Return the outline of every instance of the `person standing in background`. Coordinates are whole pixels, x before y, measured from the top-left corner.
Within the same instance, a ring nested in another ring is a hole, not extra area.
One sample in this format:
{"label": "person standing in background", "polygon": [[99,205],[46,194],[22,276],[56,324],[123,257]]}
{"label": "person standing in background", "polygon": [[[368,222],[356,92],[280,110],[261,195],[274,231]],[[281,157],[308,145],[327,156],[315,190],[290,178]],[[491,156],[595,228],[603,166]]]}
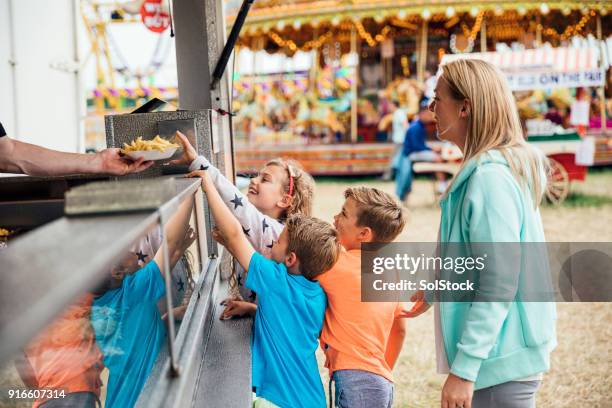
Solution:
{"label": "person standing in background", "polygon": [[394,145],[394,151],[389,167],[383,176],[383,180],[390,180],[394,179],[400,165],[404,140],[409,124],[408,117],[408,113],[406,109],[399,105],[399,101],[391,101],[390,104],[392,112],[391,132],[391,140]]}

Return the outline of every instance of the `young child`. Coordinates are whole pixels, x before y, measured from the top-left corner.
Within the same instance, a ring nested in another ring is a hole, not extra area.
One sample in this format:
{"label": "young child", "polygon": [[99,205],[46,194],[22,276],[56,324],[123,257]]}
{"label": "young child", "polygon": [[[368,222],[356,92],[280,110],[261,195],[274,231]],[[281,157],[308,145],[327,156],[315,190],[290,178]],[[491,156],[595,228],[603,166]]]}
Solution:
{"label": "young child", "polygon": [[391,372],[402,347],[405,331],[403,319],[399,317],[403,306],[398,302],[361,302],[361,244],[367,242],[392,242],[405,226],[404,214],[401,205],[390,195],[374,188],[348,188],[345,192],[345,201],[340,213],[334,217],[334,225],[338,232],[339,241],[345,249],[332,269],[317,278],[328,298],[324,327],[321,336],[321,344],[326,356],[326,366],[335,383],[336,407],[391,407],[393,399],[393,377]]}
{"label": "young child", "polygon": [[218,227],[225,240],[227,248],[247,272],[246,286],[258,294],[258,305],[255,316],[252,349],[252,385],[257,398],[253,406],[306,407],[325,407],[325,397],[315,355],[326,308],[326,297],[318,282],[311,280],[331,267],[336,261],[340,248],[335,229],[326,222],[303,215],[294,215],[288,218],[284,229],[271,249],[271,259],[267,259],[255,250],[243,232],[240,224],[225,204],[206,171],[195,171],[188,176],[202,178],[203,188],[208,198],[208,203]]}
{"label": "young child", "polygon": [[55,400],[44,395],[34,401],[32,407],[59,405],[60,399],[63,406],[76,406],[84,408],[94,408],[98,406],[101,383],[100,376],[104,368],[102,354],[95,340],[94,332],[90,324],[90,318],[93,295],[85,294],[72,304],[57,318],[31,341],[24,349],[22,355],[15,361],[15,365],[25,385],[29,388],[34,390],[38,389],[53,390],[64,393],[64,397]]}
{"label": "young child", "polygon": [[[294,162],[277,159],[269,161],[255,178],[251,179],[246,197],[203,156],[199,156],[186,137],[178,131],[175,138],[183,145],[183,154],[181,158],[170,162],[172,164],[190,164],[189,171],[206,170],[223,201],[240,223],[247,238],[257,252],[268,255],[274,243],[278,241],[280,234],[284,227],[284,221],[292,214],[311,215],[314,182],[312,177]],[[237,265],[236,270],[236,281],[241,298],[249,301],[235,300],[228,300],[221,319],[248,314],[254,315],[256,294],[244,287],[245,280],[245,271]]]}
{"label": "young child", "polygon": [[[104,357],[104,363],[109,370],[105,407],[110,408],[116,407],[127,408],[134,406],[165,340],[166,331],[156,302],[165,294],[165,283],[161,270],[164,264],[163,252],[161,247],[152,260],[139,269],[137,258],[130,254],[113,269],[107,286],[109,290],[94,299],[91,314],[91,323],[95,333],[96,341]],[[186,199],[166,226],[166,235],[169,258],[170,270],[195,239],[195,233],[187,227],[194,200]]]}

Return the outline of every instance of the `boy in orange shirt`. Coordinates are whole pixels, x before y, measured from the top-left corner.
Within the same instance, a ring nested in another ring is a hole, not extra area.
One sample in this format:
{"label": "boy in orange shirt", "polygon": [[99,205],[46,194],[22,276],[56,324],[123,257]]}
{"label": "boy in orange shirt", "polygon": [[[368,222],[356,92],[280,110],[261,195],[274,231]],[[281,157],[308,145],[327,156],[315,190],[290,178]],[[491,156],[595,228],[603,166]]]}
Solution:
{"label": "boy in orange shirt", "polygon": [[320,338],[322,347],[326,355],[326,365],[335,384],[336,406],[343,408],[376,407],[384,408],[393,406],[393,377],[391,372],[400,353],[405,334],[405,322],[400,316],[403,305],[399,302],[361,302],[361,242],[392,242],[402,230],[405,224],[405,216],[401,205],[390,195],[374,188],[348,188],[345,192],[345,202],[340,213],[334,217],[334,225],[338,232],[338,238],[345,250],[341,252],[337,262],[332,269],[317,278],[327,295],[328,301],[323,329]]}

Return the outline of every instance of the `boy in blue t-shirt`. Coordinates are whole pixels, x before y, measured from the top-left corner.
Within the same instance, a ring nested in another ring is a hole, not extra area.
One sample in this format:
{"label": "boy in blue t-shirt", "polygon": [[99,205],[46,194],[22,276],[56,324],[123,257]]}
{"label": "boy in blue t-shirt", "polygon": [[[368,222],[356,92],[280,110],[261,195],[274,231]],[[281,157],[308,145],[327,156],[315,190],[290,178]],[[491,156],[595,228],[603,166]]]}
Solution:
{"label": "boy in blue t-shirt", "polygon": [[[160,268],[164,263],[161,247],[153,259],[138,270],[138,258],[132,253],[111,270],[111,278],[107,285],[107,291],[94,299],[91,314],[91,323],[95,333],[96,341],[104,356],[104,364],[109,370],[105,407],[129,408],[134,406],[156,360],[158,354],[166,338],[165,326],[161,318],[157,303],[160,298],[165,295],[165,280]],[[193,201],[187,198],[166,226],[170,270],[195,239],[192,229],[187,229]]]}
{"label": "boy in blue t-shirt", "polygon": [[[244,233],[241,226],[219,195],[206,171],[195,171],[188,176],[202,178],[202,186],[208,198],[208,203],[228,250],[247,272],[246,287],[256,292],[259,300],[254,323],[252,346],[252,386],[258,398],[254,405],[288,407],[325,407],[326,402],[315,355],[323,322],[327,300],[322,288],[313,278],[331,268],[337,259],[340,248],[335,229],[329,224],[318,219],[302,215],[294,215],[287,219],[285,227],[271,251],[271,260],[265,258],[254,250]],[[289,194],[286,200],[292,200]]]}

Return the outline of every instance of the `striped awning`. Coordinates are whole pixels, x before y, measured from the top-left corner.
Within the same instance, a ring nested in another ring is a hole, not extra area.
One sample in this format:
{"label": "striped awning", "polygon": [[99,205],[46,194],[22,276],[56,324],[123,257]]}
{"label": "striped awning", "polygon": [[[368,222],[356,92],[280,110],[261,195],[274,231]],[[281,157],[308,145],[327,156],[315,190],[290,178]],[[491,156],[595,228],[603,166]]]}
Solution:
{"label": "striped awning", "polygon": [[456,54],[446,54],[442,59],[441,64],[460,59],[480,59],[488,62],[498,67],[506,74],[512,90],[548,89],[563,87],[567,88],[597,86],[603,85],[605,77],[598,47],[585,47],[579,48],[563,47],[559,48],[544,47],[537,49],[514,51]]}

